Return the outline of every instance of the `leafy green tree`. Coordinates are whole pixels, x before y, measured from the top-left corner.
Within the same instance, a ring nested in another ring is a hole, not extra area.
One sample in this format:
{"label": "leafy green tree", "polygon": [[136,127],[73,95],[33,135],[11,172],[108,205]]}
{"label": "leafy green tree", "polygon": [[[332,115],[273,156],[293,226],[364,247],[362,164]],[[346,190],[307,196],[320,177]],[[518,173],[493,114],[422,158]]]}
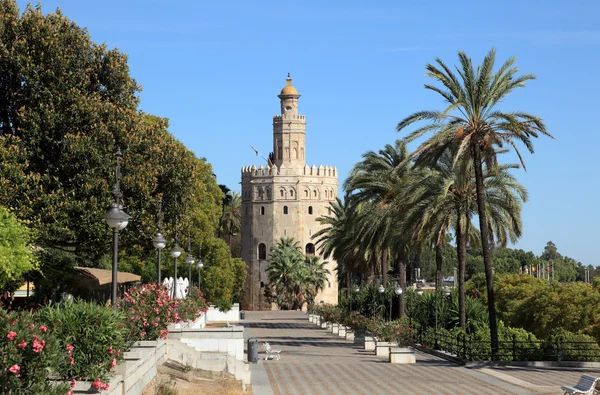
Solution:
{"label": "leafy green tree", "polygon": [[31,232],[23,222],[17,219],[15,215],[5,208],[0,206],[0,289],[5,290],[12,288],[18,288],[24,281],[22,277],[26,273],[36,269],[38,265],[36,257],[31,244],[32,236]]}
{"label": "leafy green tree", "polygon": [[202,270],[202,284],[201,288],[207,301],[225,311],[230,309],[235,297],[238,301],[242,293],[246,274],[245,265],[240,259],[230,257],[229,248],[223,240],[216,238],[211,238],[203,246],[203,257],[204,267]]}
{"label": "leafy green tree", "polygon": [[439,59],[436,59],[438,66],[428,64],[426,67],[428,76],[441,83],[441,87],[426,84],[426,88],[440,94],[449,105],[442,111],[421,111],[408,116],[398,124],[397,130],[401,131],[410,125],[420,121],[430,122],[413,131],[407,139],[411,141],[429,132],[435,133],[434,137],[426,141],[415,152],[416,156],[425,151],[438,151],[439,147],[459,143],[456,162],[465,156],[473,161],[476,185],[476,197],[483,256],[487,285],[492,356],[495,358],[498,352],[498,333],[494,300],[493,279],[490,242],[490,228],[486,211],[486,200],[484,182],[483,160],[493,170],[496,166],[496,151],[505,144],[514,148],[525,169],[522,158],[516,146],[516,140],[521,142],[533,153],[532,139],[541,134],[552,137],[547,133],[545,125],[539,117],[521,111],[513,112],[500,111],[496,108],[497,104],[516,88],[524,87],[526,82],[535,78],[532,74],[516,76],[518,69],[513,66],[515,58],[508,59],[494,74],[495,52],[493,48],[484,59],[482,64],[474,70],[471,59],[463,52],[459,52],[460,65],[457,69],[458,76]]}
{"label": "leafy green tree", "polygon": [[561,256],[558,252],[556,245],[551,241],[548,241],[540,258],[546,261],[551,261],[558,260],[562,257]]}
{"label": "leafy green tree", "polygon": [[184,229],[190,229],[195,245],[211,240],[220,216],[222,194],[217,185],[211,167],[204,158],[198,158],[168,132],[168,120],[138,111],[140,86],[130,77],[126,54],[91,41],[89,34],[60,12],[44,14],[40,6],[28,6],[22,14],[14,1],[0,1],[0,68],[4,76],[0,80],[0,159],[3,165],[0,171],[0,205],[10,208],[35,231],[34,245],[42,247],[40,273],[35,279],[37,290],[60,291],[60,278],[72,265],[99,266],[103,258],[110,253],[110,231],[101,219],[112,199],[110,193],[114,178],[114,153],[117,146],[123,150],[121,187],[125,209],[132,217],[128,227],[120,236],[120,253],[136,257],[138,262],[130,268],[140,274],[152,271],[156,253],[150,241],[156,232],[158,200],[163,199],[165,236],[172,243],[177,222]]}
{"label": "leafy green tree", "polygon": [[223,211],[220,222],[221,229],[223,230],[223,234],[228,235],[228,244],[231,248],[231,239],[233,235],[240,232],[241,228],[241,197],[240,193],[236,191],[232,193],[231,198],[228,204],[224,206]]}

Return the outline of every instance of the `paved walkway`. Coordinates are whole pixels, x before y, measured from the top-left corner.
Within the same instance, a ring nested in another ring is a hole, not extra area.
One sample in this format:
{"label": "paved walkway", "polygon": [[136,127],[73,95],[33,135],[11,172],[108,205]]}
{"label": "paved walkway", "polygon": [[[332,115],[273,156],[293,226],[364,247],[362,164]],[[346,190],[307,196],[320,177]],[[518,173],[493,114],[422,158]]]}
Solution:
{"label": "paved walkway", "polygon": [[367,352],[355,345],[308,322],[306,314],[299,312],[276,311],[272,312],[246,312],[245,324],[247,336],[259,337],[259,341],[268,341],[273,348],[282,350],[281,361],[263,361],[264,355],[261,344],[260,351],[261,360],[252,370],[265,373],[271,388],[263,378],[260,388],[253,388],[253,395],[271,393],[276,395],[301,394],[462,394],[563,394],[558,386],[566,384],[574,385],[584,372],[600,375],[600,369],[587,370],[540,368],[467,368],[424,353],[417,353],[417,363],[412,365],[389,364],[386,358],[376,356],[371,352]]}

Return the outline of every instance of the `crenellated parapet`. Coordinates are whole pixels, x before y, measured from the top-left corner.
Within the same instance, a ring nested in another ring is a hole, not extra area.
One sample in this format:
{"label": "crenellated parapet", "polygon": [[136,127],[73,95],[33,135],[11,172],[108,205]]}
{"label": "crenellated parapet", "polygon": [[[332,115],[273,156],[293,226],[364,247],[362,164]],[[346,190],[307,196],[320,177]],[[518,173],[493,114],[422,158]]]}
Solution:
{"label": "crenellated parapet", "polygon": [[257,167],[254,165],[248,166],[244,166],[241,171],[243,180],[245,178],[259,177],[278,176],[310,176],[322,178],[329,178],[337,180],[338,178],[338,172],[337,167],[333,166],[313,165],[312,166],[306,165],[302,167],[294,166],[287,167],[285,163],[282,163],[279,167],[275,165],[271,166],[265,166],[261,165]]}
{"label": "crenellated parapet", "polygon": [[284,114],[282,115],[274,115],[273,117],[273,121],[275,122],[279,121],[292,120],[298,120],[305,121],[305,115],[293,114]]}

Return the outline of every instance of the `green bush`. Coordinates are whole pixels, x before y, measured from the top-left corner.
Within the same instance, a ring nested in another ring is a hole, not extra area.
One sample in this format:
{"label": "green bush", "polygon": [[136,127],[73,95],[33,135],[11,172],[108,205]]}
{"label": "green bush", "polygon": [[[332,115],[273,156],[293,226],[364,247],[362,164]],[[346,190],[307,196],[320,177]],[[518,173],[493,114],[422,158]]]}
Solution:
{"label": "green bush", "polygon": [[409,324],[406,319],[399,319],[401,320],[388,321],[386,322],[382,321],[377,324],[374,331],[375,336],[381,341],[390,342],[396,342],[400,347],[412,345],[415,343],[415,334],[412,325]]}
{"label": "green bush", "polygon": [[578,334],[564,330],[558,330],[550,337],[550,341],[545,343],[545,348],[544,350],[547,355],[555,355],[558,360],[566,361],[600,362],[600,347],[593,337],[583,334]]}
{"label": "green bush", "polygon": [[0,354],[2,358],[0,365],[0,394],[38,394],[63,395],[70,391],[70,387],[67,383],[56,386],[50,385],[48,380],[49,375],[56,379],[71,377],[63,373],[61,377],[57,377],[60,367],[69,366],[69,352],[56,338],[52,332],[46,326],[38,324],[30,313],[10,313],[0,310]]}
{"label": "green bush", "polygon": [[208,308],[206,301],[201,290],[197,287],[190,287],[187,297],[185,299],[179,300],[179,304],[178,311],[179,316],[182,321],[194,321],[202,312],[206,312]]}
{"label": "green bush", "polygon": [[72,351],[73,363],[61,366],[59,372],[61,376],[74,378],[78,380],[96,380],[98,388],[104,388],[105,384],[117,363],[121,359],[124,350],[127,330],[125,326],[125,317],[120,310],[115,310],[107,306],[81,300],[76,300],[63,305],[53,305],[42,308],[37,314],[39,321],[48,327],[48,331],[56,336],[63,349],[68,348]]}
{"label": "green bush", "polygon": [[[168,333],[167,328],[170,323],[177,323],[180,319],[176,309],[179,302],[171,298],[166,287],[158,284],[142,284],[144,285],[130,288],[119,302],[119,309],[125,313],[128,324],[128,339],[133,341],[146,340],[156,340],[160,338],[166,339]],[[184,303],[184,315],[192,314],[188,310],[193,310],[193,306],[189,307]]]}

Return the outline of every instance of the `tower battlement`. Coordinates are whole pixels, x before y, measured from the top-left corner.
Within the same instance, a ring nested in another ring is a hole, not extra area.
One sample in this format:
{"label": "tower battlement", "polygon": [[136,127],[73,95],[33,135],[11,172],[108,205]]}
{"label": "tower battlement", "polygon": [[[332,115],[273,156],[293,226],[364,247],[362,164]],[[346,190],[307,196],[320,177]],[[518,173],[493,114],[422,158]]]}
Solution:
{"label": "tower battlement", "polygon": [[333,166],[313,165],[312,166],[306,165],[302,167],[287,167],[284,162],[281,166],[277,167],[276,165],[270,166],[265,166],[261,165],[257,167],[254,165],[248,166],[244,166],[241,171],[243,179],[256,177],[279,176],[315,176],[321,178],[329,178],[337,180],[338,178],[338,172],[337,167]]}
{"label": "tower battlement", "polygon": [[305,115],[293,114],[279,114],[273,116],[273,120],[274,122],[278,121],[291,120],[305,120]]}

